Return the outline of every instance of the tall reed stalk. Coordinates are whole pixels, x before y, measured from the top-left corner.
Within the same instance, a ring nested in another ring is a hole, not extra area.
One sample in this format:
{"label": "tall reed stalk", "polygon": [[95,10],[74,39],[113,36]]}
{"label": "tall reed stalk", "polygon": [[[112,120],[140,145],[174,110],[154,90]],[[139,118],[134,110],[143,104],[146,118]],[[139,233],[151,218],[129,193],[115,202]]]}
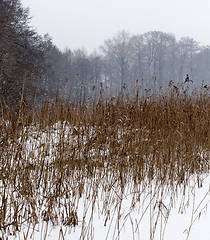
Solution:
{"label": "tall reed stalk", "polygon": [[[93,239],[93,231],[92,218],[98,201],[102,202],[101,212],[105,220],[104,224],[108,226],[108,222],[113,220],[112,216],[117,213],[116,236],[120,235],[121,227],[120,223],[123,199],[127,196],[131,196],[130,212],[147,198],[150,205],[145,207],[145,211],[150,208],[151,223],[150,228],[150,239],[154,239],[155,231],[160,218],[165,225],[177,194],[185,195],[190,179],[194,175],[198,187],[202,187],[202,175],[209,172],[210,122],[210,93],[208,88],[201,87],[190,93],[185,85],[171,85],[165,92],[147,91],[141,95],[137,85],[135,94],[129,95],[122,92],[117,96],[107,99],[101,93],[99,100],[89,99],[85,101],[70,102],[60,99],[54,102],[45,96],[41,106],[31,109],[27,105],[27,101],[23,99],[16,107],[9,106],[1,102],[0,128],[0,228],[1,232],[0,239],[7,239],[8,234],[17,235],[27,223],[28,229],[23,237],[27,239],[36,232],[36,228],[40,221],[47,224],[68,226],[70,228],[82,224],[81,239]],[[84,212],[83,219],[78,219],[78,208],[80,198],[84,198]],[[145,212],[143,210],[135,226],[131,219],[133,231],[137,231]],[[87,209],[91,209],[90,219],[87,223]],[[166,207],[164,202],[168,195],[171,200]],[[164,225],[159,236],[164,237]]]}

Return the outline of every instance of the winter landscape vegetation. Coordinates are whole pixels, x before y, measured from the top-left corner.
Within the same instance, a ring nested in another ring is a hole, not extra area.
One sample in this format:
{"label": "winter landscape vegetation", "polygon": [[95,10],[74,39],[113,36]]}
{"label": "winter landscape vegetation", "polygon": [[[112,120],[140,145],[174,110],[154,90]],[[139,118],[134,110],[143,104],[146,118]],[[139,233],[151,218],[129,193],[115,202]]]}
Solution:
{"label": "winter landscape vegetation", "polygon": [[84,48],[75,50],[67,49],[61,51],[53,43],[49,35],[41,36],[30,26],[30,17],[28,9],[23,8],[20,0],[0,0],[0,239],[42,239],[124,239],[167,239],[208,239],[208,214],[210,183],[209,173],[210,167],[209,157],[210,137],[210,47],[201,45],[193,39],[184,36],[178,42],[173,34],[157,31],[134,35],[124,31],[117,32],[112,38],[105,40],[98,50],[89,55]]}

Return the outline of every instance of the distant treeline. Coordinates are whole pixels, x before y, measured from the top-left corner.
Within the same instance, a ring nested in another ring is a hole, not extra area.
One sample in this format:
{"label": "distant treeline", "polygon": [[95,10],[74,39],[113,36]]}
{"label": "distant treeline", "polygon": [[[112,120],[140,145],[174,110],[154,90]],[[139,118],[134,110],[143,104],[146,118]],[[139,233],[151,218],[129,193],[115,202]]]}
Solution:
{"label": "distant treeline", "polygon": [[194,40],[188,37],[183,37],[178,42],[173,34],[159,31],[154,31],[136,35],[132,35],[125,31],[118,32],[115,36],[104,41],[98,52],[96,51],[89,55],[84,48],[78,49],[73,51],[67,48],[63,51],[59,50],[53,43],[48,34],[42,37],[30,26],[30,21],[29,10],[23,8],[20,0],[0,0],[0,87],[1,101],[5,101],[11,103],[15,103],[20,100],[27,102],[29,104],[39,103],[45,94],[49,96],[53,99],[70,97],[76,99],[83,99],[88,96],[98,98],[101,87],[109,94],[114,95],[124,89],[129,92],[134,87],[136,82],[140,82],[144,91],[146,82],[153,78],[157,89],[166,88],[171,80],[176,84],[184,82],[187,74],[189,74],[189,83],[190,87],[196,87],[204,83],[208,85],[210,82],[210,46],[202,46]]}

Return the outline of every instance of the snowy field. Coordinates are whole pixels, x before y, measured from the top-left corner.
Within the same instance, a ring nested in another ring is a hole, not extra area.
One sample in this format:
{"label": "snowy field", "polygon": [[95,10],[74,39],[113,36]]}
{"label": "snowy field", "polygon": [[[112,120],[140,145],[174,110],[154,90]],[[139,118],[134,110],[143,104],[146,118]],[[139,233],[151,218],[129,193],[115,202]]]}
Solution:
{"label": "snowy field", "polygon": [[[69,194],[68,198],[59,200],[59,205],[55,205],[50,214],[61,217],[59,218],[55,217],[54,226],[51,221],[48,221],[44,215],[45,210],[50,211],[47,207],[48,202],[44,200],[35,211],[38,217],[36,224],[23,221],[20,231],[15,233],[12,226],[4,231],[4,237],[0,238],[11,240],[15,239],[54,240],[100,239],[109,240],[127,240],[131,239],[156,240],[195,240],[199,239],[206,240],[210,238],[209,229],[210,215],[208,210],[210,199],[210,176],[207,174],[198,176],[192,176],[183,184],[175,182],[172,186],[169,184],[162,184],[157,181],[149,181],[145,179],[141,184],[134,185],[127,175],[126,183],[121,187],[118,180],[115,181],[111,173],[106,175],[106,181],[100,183],[98,173],[103,180],[103,173],[99,171],[91,178],[86,178],[82,189],[82,193],[75,196]],[[43,155],[45,143],[48,147],[48,152],[44,154],[45,164],[52,164],[56,159],[57,148],[61,139],[61,135],[69,144],[76,145],[79,141],[77,137],[72,137],[75,130],[70,127],[67,123],[56,123],[48,132],[38,133],[34,130],[30,130],[31,138],[24,138],[25,144],[25,155],[21,155],[30,160],[31,156],[36,159]],[[63,209],[70,199],[74,204],[75,214],[67,219]],[[44,195],[44,190],[41,189],[43,199],[48,197]],[[74,184],[74,177],[69,183],[69,185]],[[91,129],[89,136],[95,135]],[[89,152],[94,156],[94,148]],[[103,151],[109,154],[108,148]],[[18,142],[23,142],[23,139],[19,139]],[[72,188],[66,185],[67,190]],[[51,187],[50,181],[47,186]],[[107,168],[106,163],[103,168]],[[84,136],[84,143],[86,139]],[[8,194],[14,196],[14,194]]]}
{"label": "snowy field", "polygon": [[[194,188],[194,183],[192,180],[192,185],[188,190],[184,199],[178,198],[170,212],[168,214],[167,205],[162,207],[163,215],[158,221],[158,225],[155,234],[154,239],[177,240],[183,240],[187,239],[192,240],[199,240],[197,239],[207,240],[210,238],[209,229],[210,215],[208,210],[210,199],[210,177],[207,177],[204,181],[202,188]],[[106,226],[104,226],[106,221],[104,217],[99,214],[97,209],[94,213],[93,219],[91,223],[93,227],[93,233],[91,233],[88,239],[119,239],[123,240],[136,239],[150,239],[151,235],[150,236],[151,231],[150,224],[154,224],[157,213],[153,212],[156,203],[152,201],[151,205],[149,204],[151,200],[149,195],[147,201],[137,209],[130,210],[131,199],[129,196],[123,200],[121,212],[120,229],[119,237],[116,230],[116,223],[117,213],[112,221],[112,219],[108,220]],[[82,224],[78,225],[69,234],[64,227],[62,232],[66,231],[65,240],[84,239],[81,235]],[[53,239],[54,240],[59,239],[59,226],[50,233],[48,239]],[[164,220],[164,216],[169,214],[168,221],[165,227]],[[83,215],[83,211],[80,211],[79,218],[82,222]],[[41,239],[40,234],[36,233],[35,239]],[[81,206],[80,210],[84,209],[84,202],[81,201]],[[151,219],[150,215],[151,211],[155,216]],[[141,221],[142,213],[142,212],[146,211]],[[139,224],[137,229],[136,231],[137,224]],[[161,221],[163,222],[161,227]],[[164,230],[166,234],[163,234]]]}
{"label": "snowy field", "polygon": [[[119,213],[119,207],[111,209],[110,215],[108,218],[103,215],[103,204],[99,198],[94,210],[92,209],[91,194],[90,199],[86,198],[81,198],[79,202],[78,221],[78,225],[71,228],[63,226],[58,226],[54,227],[50,224],[47,226],[46,222],[41,222],[35,227],[34,234],[30,239],[39,240],[45,239],[50,240],[67,239],[65,240],[86,239],[119,239],[123,240],[136,239],[148,240],[147,239],[183,240],[187,239],[192,240],[197,240],[199,239],[206,240],[210,239],[209,230],[210,215],[208,210],[210,201],[210,177],[208,176],[203,179],[203,184],[202,188],[197,188],[195,179],[192,179],[190,185],[186,191],[186,195],[181,197],[177,196],[173,203],[173,208],[171,208],[170,200],[167,196],[162,203],[162,206],[158,205],[157,199],[152,199],[155,193],[148,194],[148,196],[144,195],[144,201],[140,201],[132,210],[131,205],[132,200],[130,195],[124,196],[120,208],[120,216]],[[26,224],[21,233],[15,237],[13,236],[9,236],[8,240],[17,239],[24,239],[23,232],[26,234],[28,227]],[[156,223],[158,213],[157,208],[161,208],[161,215]],[[154,226],[157,224],[154,235],[153,236]],[[119,227],[117,219],[119,218]],[[164,223],[166,219],[168,223]],[[118,226],[120,230],[120,232],[118,231]]]}

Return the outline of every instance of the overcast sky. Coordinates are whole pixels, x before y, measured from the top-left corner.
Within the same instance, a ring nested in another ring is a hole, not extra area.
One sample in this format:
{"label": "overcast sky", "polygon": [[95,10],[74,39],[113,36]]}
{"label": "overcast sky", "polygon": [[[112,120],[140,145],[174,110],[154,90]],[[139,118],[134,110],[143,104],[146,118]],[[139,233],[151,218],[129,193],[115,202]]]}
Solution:
{"label": "overcast sky", "polygon": [[210,4],[210,0],[22,0],[23,6],[30,8],[30,14],[33,18],[31,23],[36,28],[38,33],[42,35],[49,33],[52,38],[54,43],[63,51],[66,46],[72,50],[83,47],[90,53],[102,45],[105,39],[110,38],[118,31],[124,30],[128,31],[132,34],[140,34],[149,31],[162,31],[172,33],[179,39],[184,36],[188,36],[199,42],[203,45],[210,45],[210,33],[209,29],[210,23],[210,13],[209,15]]}

